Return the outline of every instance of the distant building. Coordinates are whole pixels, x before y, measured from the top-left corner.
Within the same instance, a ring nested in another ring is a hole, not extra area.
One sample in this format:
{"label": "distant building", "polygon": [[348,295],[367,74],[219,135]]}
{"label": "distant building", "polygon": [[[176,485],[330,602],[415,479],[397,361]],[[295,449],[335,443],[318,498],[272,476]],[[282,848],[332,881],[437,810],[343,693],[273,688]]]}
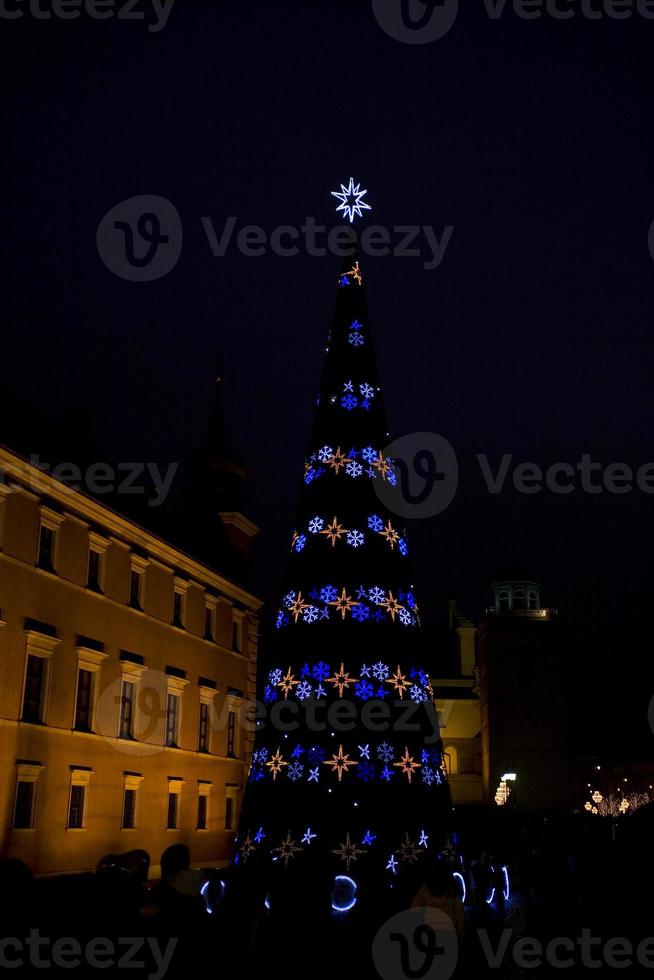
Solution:
{"label": "distant building", "polygon": [[456,604],[452,599],[450,603],[448,629],[439,639],[439,662],[447,669],[439,671],[439,676],[432,678],[453,802],[458,805],[484,803],[481,761],[481,719],[479,678],[476,647],[477,627],[457,610]]}
{"label": "distant building", "polygon": [[[529,811],[575,806],[571,763],[568,747],[566,717],[566,682],[557,611],[541,607],[541,585],[525,576],[504,576],[493,584],[493,603],[477,626],[458,611],[456,601],[450,601],[448,626],[437,636],[439,675],[432,678],[453,801],[456,805],[514,803]],[[517,777],[503,781],[505,775]]]}
{"label": "distant building", "polygon": [[560,630],[556,611],[542,607],[540,584],[523,575],[503,576],[493,584],[494,603],[481,620],[478,637],[479,648],[482,768],[485,800],[493,801],[505,774],[514,774],[516,778],[508,781],[518,805],[527,810],[555,809],[572,803],[571,762],[568,749],[566,698],[567,686]]}
{"label": "distant building", "polygon": [[[214,865],[230,858],[252,740],[239,715],[245,699],[254,698],[260,601],[240,585],[100,503],[48,475],[5,448],[0,448],[0,721],[3,751],[0,763],[0,819],[3,829],[1,855],[24,859],[36,874],[91,870],[103,855],[144,847],[157,867],[161,851],[174,842],[188,843],[195,866]],[[242,533],[246,539],[254,527],[247,525]]]}

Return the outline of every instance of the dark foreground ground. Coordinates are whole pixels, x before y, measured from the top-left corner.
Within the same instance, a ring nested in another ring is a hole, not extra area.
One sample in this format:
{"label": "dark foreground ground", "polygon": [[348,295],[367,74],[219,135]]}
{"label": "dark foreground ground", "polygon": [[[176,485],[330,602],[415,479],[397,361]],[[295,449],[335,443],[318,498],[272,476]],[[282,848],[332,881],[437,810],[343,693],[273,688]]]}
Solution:
{"label": "dark foreground ground", "polygon": [[[513,813],[484,828],[477,822],[462,830],[459,840],[467,889],[464,927],[445,936],[438,918],[433,944],[428,933],[417,931],[418,918],[394,919],[414,903],[420,874],[397,878],[393,887],[366,894],[347,915],[316,907],[309,895],[311,885],[294,882],[269,911],[254,891],[230,895],[228,872],[215,872],[200,895],[207,873],[183,869],[163,882],[147,881],[147,862],[108,862],[95,874],[33,881],[26,869],[10,861],[0,862],[1,912],[0,969],[7,975],[110,977],[131,974],[161,980],[202,970],[204,976],[254,979],[268,974],[299,980],[328,977],[349,980],[446,980],[450,976],[584,975],[600,969],[654,977],[654,815],[651,806],[615,822],[578,815],[567,819],[528,820]],[[510,894],[505,902],[499,878],[493,879],[489,868],[509,868]],[[430,908],[447,908],[452,896],[435,896]]]}

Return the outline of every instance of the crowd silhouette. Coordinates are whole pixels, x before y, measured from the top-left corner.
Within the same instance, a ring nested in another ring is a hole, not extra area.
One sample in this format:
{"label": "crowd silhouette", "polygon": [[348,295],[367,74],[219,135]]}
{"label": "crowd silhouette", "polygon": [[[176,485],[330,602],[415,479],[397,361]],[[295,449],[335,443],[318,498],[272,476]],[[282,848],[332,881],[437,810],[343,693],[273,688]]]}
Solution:
{"label": "crowd silhouette", "polygon": [[[510,813],[484,829],[476,819],[461,831],[455,865],[445,858],[428,866],[419,862],[404,871],[389,887],[382,879],[360,885],[357,904],[345,914],[335,911],[328,887],[321,891],[298,865],[281,870],[272,889],[255,866],[230,882],[229,870],[193,869],[187,845],[173,844],[160,857],[160,879],[150,878],[150,857],[144,849],[102,856],[94,873],[35,879],[22,860],[0,859],[3,966],[20,975],[41,970],[55,941],[73,938],[83,947],[102,936],[109,961],[99,971],[106,977],[123,970],[127,939],[133,943],[131,954],[142,974],[156,980],[187,975],[189,969],[206,968],[225,976],[251,979],[272,968],[273,959],[284,953],[284,975],[306,979],[325,976],[375,980],[378,975],[371,960],[371,945],[384,922],[404,909],[438,910],[447,916],[459,940],[459,971],[510,977],[523,971],[513,962],[512,951],[522,937],[536,937],[544,944],[558,936],[575,940],[587,929],[604,942],[622,936],[636,946],[653,931],[651,893],[653,805],[615,821],[581,814],[558,818],[524,817]],[[489,966],[486,950],[498,948],[507,935],[502,965]],[[25,952],[34,933],[49,942],[38,950],[37,962]],[[48,963],[49,976],[61,969],[70,977],[72,964]],[[83,976],[96,970],[81,962]],[[26,944],[21,964],[19,943]],[[106,948],[120,952],[111,959]]]}

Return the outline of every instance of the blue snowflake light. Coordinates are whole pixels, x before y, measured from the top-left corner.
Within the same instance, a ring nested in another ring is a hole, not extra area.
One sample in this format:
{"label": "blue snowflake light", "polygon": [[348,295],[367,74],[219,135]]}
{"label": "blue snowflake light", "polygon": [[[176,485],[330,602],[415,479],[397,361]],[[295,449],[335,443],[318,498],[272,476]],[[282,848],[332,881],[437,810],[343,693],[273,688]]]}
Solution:
{"label": "blue snowflake light", "polygon": [[358,347],[363,346],[364,342],[363,336],[359,333],[351,332],[348,337],[348,341],[351,346]]}
{"label": "blue snowflake light", "polygon": [[331,669],[329,665],[322,661],[313,666],[312,672],[313,678],[320,682],[321,682],[327,679],[331,673]]}
{"label": "blue snowflake light", "polygon": [[368,681],[365,680],[355,683],[355,693],[357,697],[364,701],[372,699],[374,695],[374,690],[373,685]]}
{"label": "blue snowflake light", "polygon": [[304,771],[304,765],[297,761],[288,766],[288,775],[291,780],[295,782],[301,779],[303,775]]}
{"label": "blue snowflake light", "polygon": [[362,603],[360,603],[352,609],[352,613],[353,619],[358,622],[362,622],[368,619],[370,615],[370,610],[368,606]]}
{"label": "blue snowflake light", "polygon": [[361,762],[357,768],[356,773],[357,778],[366,783],[367,783],[373,780],[375,776],[375,770],[373,765],[367,761]]}
{"label": "blue snowflake light", "polygon": [[377,515],[371,515],[368,519],[368,525],[369,529],[376,533],[381,532],[384,528],[384,524],[381,518]]}
{"label": "blue snowflake light", "polygon": [[312,689],[311,685],[307,681],[303,681],[297,686],[296,694],[299,700],[305,700],[309,698],[312,693]]}

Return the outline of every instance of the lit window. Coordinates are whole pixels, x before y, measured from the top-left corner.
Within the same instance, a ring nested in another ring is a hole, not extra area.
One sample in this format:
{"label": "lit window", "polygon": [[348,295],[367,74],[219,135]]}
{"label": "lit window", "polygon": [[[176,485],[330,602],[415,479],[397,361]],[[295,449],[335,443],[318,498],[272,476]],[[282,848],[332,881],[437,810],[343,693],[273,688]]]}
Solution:
{"label": "lit window", "polygon": [[199,713],[199,744],[198,751],[203,752],[209,752],[209,705],[206,703],[201,703]]}
{"label": "lit window", "polygon": [[22,721],[38,724],[44,724],[46,720],[50,666],[49,661],[55,649],[61,641],[55,637],[32,630],[26,630],[26,640],[27,652],[21,717]]}
{"label": "lit window", "polygon": [[145,574],[148,564],[147,560],[137,555],[132,554],[130,557],[131,564],[130,571],[129,596],[129,604],[131,608],[138,610],[143,610],[143,594]]}
{"label": "lit window", "polygon": [[185,598],[189,583],[179,577],[175,577],[174,582],[173,611],[173,617],[172,621],[173,625],[181,629],[185,628],[184,622],[185,606]]}
{"label": "lit window", "polygon": [[71,767],[71,778],[69,798],[67,828],[75,830],[85,829],[86,824],[86,810],[89,782],[93,771],[85,767],[83,768]]}
{"label": "lit window", "polygon": [[166,716],[164,738],[164,745],[171,747],[178,747],[180,740],[180,734],[182,718],[182,694],[189,681],[185,678],[185,671],[175,667],[167,666],[166,671],[167,692],[166,703]]}
{"label": "lit window", "polygon": [[64,519],[60,515],[46,507],[40,507],[40,520],[38,546],[37,564],[40,569],[50,572],[55,572],[57,563],[57,532]]}
{"label": "lit window", "polygon": [[38,567],[45,570],[50,571],[54,570],[54,532],[52,528],[42,525],[40,529],[39,539],[38,560]]}
{"label": "lit window", "polygon": [[205,614],[205,622],[204,639],[211,641],[215,641],[216,635],[216,612],[217,600],[210,597],[206,597]]}
{"label": "lit window", "polygon": [[199,725],[198,752],[210,752],[211,728],[211,713],[217,692],[215,682],[209,679],[201,677],[199,679],[199,697],[200,701],[199,712]]}
{"label": "lit window", "polygon": [[82,785],[75,785],[71,787],[68,823],[68,827],[74,829],[79,829],[83,827],[84,808],[85,800],[85,787]]}
{"label": "lit window", "polygon": [[46,663],[45,658],[28,654],[22,716],[22,720],[33,723],[41,723],[42,719],[45,685]]}
{"label": "lit window", "polygon": [[166,745],[172,747],[177,747],[179,719],[179,696],[175,694],[167,693],[166,720]]}
{"label": "lit window", "polygon": [[95,711],[98,692],[98,685],[96,675],[100,672],[102,663],[108,656],[102,649],[103,644],[87,639],[88,646],[82,645],[85,641],[80,637],[80,645],[76,647],[78,660],[77,685],[75,697],[75,710],[73,726],[76,731],[91,732],[95,729]]}
{"label": "lit window", "polygon": [[16,794],[14,816],[14,828],[19,829],[29,829],[33,827],[34,808],[36,783],[34,781],[18,780],[16,788]]}
{"label": "lit window", "polygon": [[142,774],[134,773],[124,773],[124,785],[122,819],[122,829],[133,829],[137,827],[138,817],[138,805],[140,788],[143,778]]}
{"label": "lit window", "polygon": [[16,769],[16,786],[14,803],[13,822],[14,829],[33,829],[35,825],[35,820],[37,797],[37,782],[43,767],[40,763],[17,762]]}
{"label": "lit window", "polygon": [[134,682],[126,680],[122,681],[120,708],[120,718],[119,737],[126,739],[133,739],[135,698],[136,687]]}
{"label": "lit window", "polygon": [[231,784],[226,785],[225,806],[225,830],[232,831],[236,829],[237,815],[236,810],[238,786]]}
{"label": "lit window", "polygon": [[103,574],[104,556],[109,542],[104,539],[92,531],[89,535],[89,545],[87,571],[87,588],[93,591],[99,592],[103,592],[103,585],[102,580]]}
{"label": "lit window", "polygon": [[172,830],[179,829],[180,807],[180,800],[181,788],[184,780],[177,777],[169,777],[168,782],[167,826],[167,829]]}
{"label": "lit window", "polygon": [[242,652],[242,618],[235,616],[232,622],[232,649],[236,652]]}
{"label": "lit window", "polygon": [[30,830],[34,827],[36,820],[36,805],[37,783],[43,767],[40,762],[16,762],[16,795],[14,801],[13,825],[15,830]]}
{"label": "lit window", "polygon": [[235,757],[235,743],[236,721],[236,714],[233,710],[228,712],[227,733],[227,757]]}
{"label": "lit window", "polygon": [[207,830],[207,796],[201,794],[198,798],[198,806],[197,829],[200,830]]}
{"label": "lit window", "polygon": [[240,749],[239,742],[239,733],[238,718],[243,702],[241,692],[234,689],[228,689],[225,705],[227,712],[226,735],[226,753],[227,757],[238,758]]}
{"label": "lit window", "polygon": [[130,653],[126,651],[121,651],[120,658],[122,675],[118,725],[118,738],[130,740],[136,740],[139,736],[138,722],[139,692],[140,684],[143,673],[147,670],[140,655]]}
{"label": "lit window", "polygon": [[168,797],[167,825],[167,829],[178,829],[178,803],[179,795],[175,792],[169,792]]}
{"label": "lit window", "polygon": [[197,814],[196,828],[200,831],[208,830],[208,803],[209,797],[212,787],[212,783],[207,781],[198,781]]}
{"label": "lit window", "polygon": [[135,827],[136,815],[137,790],[133,789],[126,789],[124,792],[123,819],[122,825],[124,829],[132,829]]}
{"label": "lit window", "polygon": [[93,686],[93,676],[92,672],[86,669],[79,669],[78,672],[75,717],[75,722],[74,726],[76,730],[90,732],[91,728],[92,694]]}

